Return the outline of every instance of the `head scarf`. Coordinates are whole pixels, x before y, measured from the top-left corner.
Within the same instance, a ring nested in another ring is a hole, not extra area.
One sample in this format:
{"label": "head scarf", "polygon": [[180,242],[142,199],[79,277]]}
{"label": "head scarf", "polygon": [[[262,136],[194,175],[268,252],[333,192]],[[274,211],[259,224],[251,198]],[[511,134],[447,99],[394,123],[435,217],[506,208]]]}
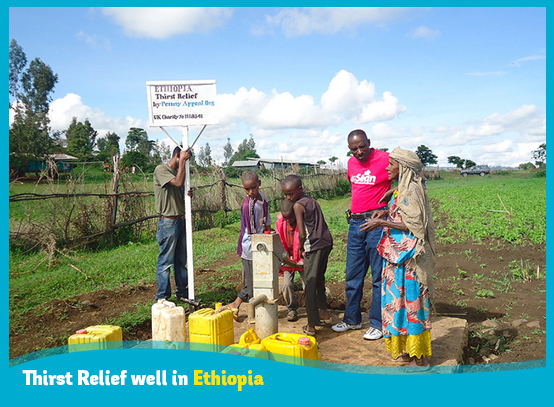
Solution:
{"label": "head scarf", "polygon": [[390,158],[394,159],[399,165],[399,178],[397,204],[402,216],[403,221],[411,232],[418,240],[416,245],[415,256],[416,263],[415,272],[421,284],[428,288],[431,295],[433,294],[433,274],[435,262],[435,230],[432,213],[426,189],[426,177],[422,172],[423,166],[416,153],[396,147],[390,154]]}

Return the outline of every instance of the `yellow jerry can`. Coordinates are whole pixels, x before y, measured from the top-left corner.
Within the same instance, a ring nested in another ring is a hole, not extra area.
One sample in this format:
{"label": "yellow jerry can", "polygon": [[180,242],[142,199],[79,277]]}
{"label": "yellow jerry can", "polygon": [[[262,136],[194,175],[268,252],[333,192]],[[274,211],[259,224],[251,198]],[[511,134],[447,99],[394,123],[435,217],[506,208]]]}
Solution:
{"label": "yellow jerry can", "polygon": [[228,346],[234,343],[234,328],[232,310],[225,310],[216,314],[216,310],[209,308],[203,308],[189,315],[188,324],[190,348],[196,350],[219,351],[218,346],[204,347],[206,346],[195,346],[195,344],[203,344]]}
{"label": "yellow jerry can", "polygon": [[[301,358],[302,359],[320,360],[319,348],[315,338],[300,334],[288,333],[277,333],[263,339],[262,339],[261,343],[266,350],[271,353],[271,358],[277,361],[292,362],[302,364]],[[297,358],[293,361],[292,359],[280,357],[280,355]]]}
{"label": "yellow jerry can", "polygon": [[246,343],[242,344],[234,344],[227,347],[222,350],[221,353],[238,355],[257,358],[262,359],[269,359],[269,353],[265,349],[260,343]]}
{"label": "yellow jerry can", "polygon": [[122,331],[121,327],[112,325],[97,325],[93,326],[90,326],[85,329],[79,330],[68,338],[69,352],[74,352],[78,351],[106,349],[120,348],[122,339]]}
{"label": "yellow jerry can", "polygon": [[239,341],[239,345],[244,346],[242,345],[251,344],[260,344],[261,340],[258,336],[253,328],[249,328],[246,332],[242,334]]}

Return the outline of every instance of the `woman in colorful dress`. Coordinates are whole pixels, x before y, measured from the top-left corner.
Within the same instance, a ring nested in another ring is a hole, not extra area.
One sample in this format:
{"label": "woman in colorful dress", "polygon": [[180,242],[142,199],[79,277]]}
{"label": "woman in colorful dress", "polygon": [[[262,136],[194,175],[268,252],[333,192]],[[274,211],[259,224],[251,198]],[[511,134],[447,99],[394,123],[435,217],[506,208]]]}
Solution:
{"label": "woman in colorful dress", "polygon": [[426,188],[426,178],[422,173],[423,165],[414,152],[397,148],[390,154],[388,167],[389,179],[398,181],[398,188],[392,195],[389,210],[376,212],[361,228],[365,232],[377,227],[384,227],[378,250],[385,260],[382,275],[382,307],[383,329],[387,350],[395,361],[409,362],[413,366],[428,366],[431,355],[430,315],[433,292],[433,274],[435,262],[435,232],[433,219]]}

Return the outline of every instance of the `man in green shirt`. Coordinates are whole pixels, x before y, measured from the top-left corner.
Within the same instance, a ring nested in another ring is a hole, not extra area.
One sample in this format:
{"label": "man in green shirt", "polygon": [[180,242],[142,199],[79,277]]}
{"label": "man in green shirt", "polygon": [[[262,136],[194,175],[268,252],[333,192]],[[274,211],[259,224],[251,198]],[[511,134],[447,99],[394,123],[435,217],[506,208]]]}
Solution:
{"label": "man in green shirt", "polygon": [[185,163],[192,156],[189,150],[182,152],[180,147],[176,147],[169,162],[157,166],[154,172],[154,190],[156,211],[161,216],[158,223],[157,238],[160,250],[157,266],[157,287],[156,300],[171,298],[170,271],[173,266],[177,299],[188,299],[188,277],[186,265],[187,260],[185,226],[185,206],[184,201]]}

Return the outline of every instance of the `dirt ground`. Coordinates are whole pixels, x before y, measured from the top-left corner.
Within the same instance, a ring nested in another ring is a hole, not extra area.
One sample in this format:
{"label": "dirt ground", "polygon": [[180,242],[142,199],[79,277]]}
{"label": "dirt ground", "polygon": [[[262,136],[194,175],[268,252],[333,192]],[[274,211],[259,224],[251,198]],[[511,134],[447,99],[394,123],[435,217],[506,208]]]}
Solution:
{"label": "dirt ground", "polygon": [[[464,349],[463,364],[502,363],[546,359],[546,278],[536,279],[537,265],[543,274],[546,263],[545,245],[513,246],[488,242],[480,244],[461,244],[439,245],[435,279],[436,301],[436,317],[453,317],[467,320],[469,327],[468,344]],[[16,331],[9,327],[10,359],[45,348],[66,345],[68,337],[78,329],[102,323],[127,311],[133,311],[135,304],[152,301],[155,294],[155,283],[142,283],[135,286],[124,285],[114,290],[102,290],[65,300],[55,300],[43,307],[41,312],[28,312],[25,326]],[[344,282],[328,284],[328,307],[338,312],[345,309]],[[124,340],[151,340],[151,325],[149,320],[124,334]],[[236,259],[234,254],[218,264],[195,272],[195,279],[198,283],[225,265],[234,263]],[[510,277],[516,264],[523,265],[525,261],[533,267],[527,272],[532,276],[528,281],[514,280]],[[365,292],[362,310],[368,311],[371,288],[366,279]],[[299,284],[298,296],[303,307],[304,296]],[[234,275],[239,285],[241,272],[237,270]],[[44,333],[37,335],[38,330]]]}

